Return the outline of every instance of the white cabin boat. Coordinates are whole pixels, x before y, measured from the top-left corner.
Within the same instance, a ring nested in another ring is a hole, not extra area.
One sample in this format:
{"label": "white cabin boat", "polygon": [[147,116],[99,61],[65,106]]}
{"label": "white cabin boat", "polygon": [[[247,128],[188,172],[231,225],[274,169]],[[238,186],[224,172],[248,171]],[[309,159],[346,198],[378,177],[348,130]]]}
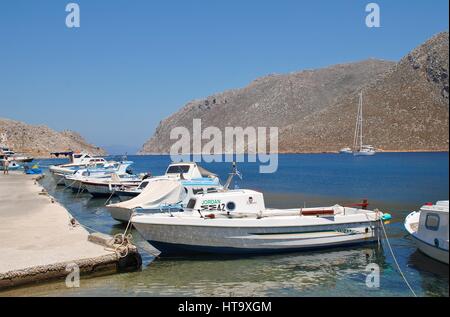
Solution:
{"label": "white cabin boat", "polygon": [[407,216],[404,225],[408,232],[414,240],[419,250],[430,257],[444,263],[449,264],[449,201],[439,201],[435,204],[427,204],[421,207],[420,212],[413,212]]}
{"label": "white cabin boat", "polygon": [[376,241],[381,233],[380,229],[380,223],[387,215],[380,212],[341,206],[337,205],[328,207],[288,209],[266,209],[263,194],[252,190],[226,190],[213,193],[206,193],[198,194],[191,198],[183,212],[173,212],[169,211],[153,214],[134,214],[131,220],[133,225],[143,237],[161,251],[163,255],[190,253],[194,252],[242,254],[287,252],[325,248],[364,243]]}
{"label": "white cabin boat", "polygon": [[117,174],[121,179],[123,176],[128,177],[133,177],[133,175],[128,174],[127,169],[134,163],[131,161],[124,161],[120,162],[110,162],[104,165],[100,168],[93,168],[80,169],[69,175],[65,175],[64,182],[65,186],[75,191],[79,191],[85,188],[82,183],[83,181],[98,180],[111,180],[112,174]]}
{"label": "white cabin boat", "polygon": [[15,167],[20,165],[16,164],[17,163],[28,163],[33,161],[35,159],[32,157],[28,156],[14,152],[13,149],[6,145],[7,143],[8,145],[8,138],[6,134],[7,133],[1,133],[0,136],[0,154],[5,155],[3,156],[7,157],[10,162],[15,162]]}
{"label": "white cabin boat", "polygon": [[[126,201],[108,205],[106,206],[114,219],[123,222],[128,222],[132,213],[136,211],[140,213],[159,212],[163,210],[179,211],[183,209],[192,197],[200,192],[216,191],[223,188],[218,177],[214,174],[202,168],[195,163],[174,163],[169,166],[164,176],[148,178],[142,181],[138,188],[126,190],[122,188],[116,189],[118,197],[125,195],[138,194],[133,198]],[[186,172],[180,174],[180,171]]]}
{"label": "white cabin boat", "polygon": [[14,162],[21,163],[31,162],[35,159],[32,157],[31,157],[20,154],[15,153],[14,151],[7,147],[3,146],[0,149],[0,154],[5,155],[9,160]]}
{"label": "white cabin boat", "polygon": [[70,175],[75,173],[78,169],[84,169],[88,167],[93,168],[98,168],[103,167],[109,163],[103,158],[97,157],[93,157],[86,153],[72,153],[70,156],[70,163],[58,165],[53,165],[49,167],[49,171],[51,172],[54,179],[58,185],[64,185],[64,180],[66,175]]}

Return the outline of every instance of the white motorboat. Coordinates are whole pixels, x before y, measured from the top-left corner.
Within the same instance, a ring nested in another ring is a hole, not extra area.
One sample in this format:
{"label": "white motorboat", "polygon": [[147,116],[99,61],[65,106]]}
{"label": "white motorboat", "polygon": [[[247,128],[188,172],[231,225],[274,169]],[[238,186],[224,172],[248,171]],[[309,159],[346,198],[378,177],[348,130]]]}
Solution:
{"label": "white motorboat", "polygon": [[340,151],[338,151],[342,154],[352,154],[353,152],[351,148],[347,147],[340,149]]}
{"label": "white motorboat", "polygon": [[7,134],[2,133],[0,136],[0,154],[4,155],[4,156],[8,157],[9,161],[19,163],[25,163],[32,162],[35,158],[31,157],[21,154],[17,154],[9,147],[5,145],[8,143],[8,139],[6,135]]}
{"label": "white motorboat", "polygon": [[363,96],[362,91],[360,94],[356,124],[353,147],[354,151],[352,152],[354,156],[370,156],[375,155],[376,151],[374,147],[370,145],[364,145],[363,142]]}
{"label": "white motorboat", "polygon": [[49,171],[51,172],[54,179],[58,185],[64,185],[64,180],[66,175],[70,175],[75,173],[79,169],[91,168],[91,169],[103,167],[109,163],[103,158],[93,157],[86,153],[70,153],[70,163],[58,165],[53,165],[49,167]]}
{"label": "white motorboat", "polygon": [[419,250],[430,257],[444,263],[449,264],[449,200],[445,201],[439,201],[435,204],[430,203],[421,207],[420,211],[416,212],[413,212],[406,217],[404,225],[408,232],[414,240]]}
{"label": "white motorboat", "polygon": [[4,163],[7,159],[9,163],[8,168],[8,170],[16,170],[21,168],[22,166],[15,161],[12,160],[9,156],[2,154],[0,154],[0,170],[4,170]]}
{"label": "white motorboat", "polygon": [[13,161],[19,163],[24,163],[31,162],[35,159],[32,157],[31,157],[20,154],[15,153],[14,151],[7,147],[2,146],[0,150],[0,153],[6,156],[11,161]]}
{"label": "white motorboat", "polygon": [[287,252],[325,248],[364,243],[376,241],[381,236],[380,221],[389,219],[391,215],[380,212],[336,205],[327,207],[287,209],[269,209],[265,207],[263,194],[252,190],[226,190],[213,193],[201,193],[192,197],[183,212],[173,212],[169,211],[152,214],[133,214],[131,221],[134,226],[143,237],[161,251],[163,255],[190,253],[194,252],[242,254]]}
{"label": "white motorboat", "polygon": [[116,188],[127,187],[135,187],[139,185],[142,181],[142,177],[137,175],[123,174],[118,175],[118,174],[113,173],[110,177],[106,178],[90,178],[85,180],[81,180],[81,186],[90,194],[94,197],[108,197],[113,196]]}
{"label": "white motorboat", "polygon": [[100,168],[93,168],[95,169],[88,168],[84,169],[80,169],[69,175],[65,175],[64,179],[64,183],[67,188],[70,188],[74,191],[80,191],[84,189],[82,182],[84,181],[97,180],[99,179],[104,180],[111,180],[112,174],[116,174],[120,177],[126,176],[133,177],[127,172],[128,168],[134,163],[131,161],[123,161],[121,162],[111,162],[107,164]]}
{"label": "white motorboat", "polygon": [[132,213],[136,211],[141,213],[158,212],[164,209],[174,211],[183,209],[194,195],[200,192],[209,192],[216,191],[223,188],[218,177],[214,174],[202,168],[195,163],[174,163],[169,166],[165,175],[157,177],[147,178],[135,189],[127,189],[119,188],[115,189],[117,196],[121,197],[136,194],[134,198],[126,201],[108,205],[106,206],[114,219],[123,222],[128,222]]}
{"label": "white motorboat", "polygon": [[177,180],[158,178],[153,178],[142,181],[147,184],[140,194],[133,198],[127,201],[106,205],[113,219],[123,222],[128,222],[133,212],[144,213],[151,213],[160,212],[164,210],[168,210],[172,212],[182,211],[192,197],[200,192],[214,192],[222,188],[218,180],[205,178],[188,180]]}
{"label": "white motorboat", "polygon": [[187,187],[198,186],[198,189],[193,188],[193,191],[206,189],[209,186],[215,187],[220,186],[220,181],[216,174],[210,172],[199,166],[195,163],[174,163],[170,164],[164,175],[160,176],[143,179],[139,186],[129,187],[124,186],[121,188],[115,188],[115,195],[122,200],[127,200],[137,196],[142,193],[148,184],[153,181],[163,179],[179,180],[185,183]]}

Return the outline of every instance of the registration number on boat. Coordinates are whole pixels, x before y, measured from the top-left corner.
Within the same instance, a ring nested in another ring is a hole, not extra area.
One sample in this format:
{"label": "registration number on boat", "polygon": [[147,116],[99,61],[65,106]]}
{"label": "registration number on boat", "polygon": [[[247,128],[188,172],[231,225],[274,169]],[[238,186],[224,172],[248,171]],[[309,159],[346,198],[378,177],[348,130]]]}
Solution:
{"label": "registration number on boat", "polygon": [[223,202],[222,204],[220,200],[204,200],[201,205],[201,210],[213,210],[224,211],[225,209],[225,205]]}

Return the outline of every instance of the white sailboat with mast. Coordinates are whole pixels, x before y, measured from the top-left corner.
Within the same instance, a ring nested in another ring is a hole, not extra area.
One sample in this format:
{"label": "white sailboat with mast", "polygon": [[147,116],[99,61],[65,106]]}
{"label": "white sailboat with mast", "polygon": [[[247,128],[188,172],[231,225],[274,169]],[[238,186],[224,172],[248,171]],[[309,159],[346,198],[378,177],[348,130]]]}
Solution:
{"label": "white sailboat with mast", "polygon": [[369,145],[364,145],[363,142],[363,94],[361,91],[360,93],[356,123],[354,139],[353,150],[353,156],[370,156],[375,154],[376,152],[373,146]]}

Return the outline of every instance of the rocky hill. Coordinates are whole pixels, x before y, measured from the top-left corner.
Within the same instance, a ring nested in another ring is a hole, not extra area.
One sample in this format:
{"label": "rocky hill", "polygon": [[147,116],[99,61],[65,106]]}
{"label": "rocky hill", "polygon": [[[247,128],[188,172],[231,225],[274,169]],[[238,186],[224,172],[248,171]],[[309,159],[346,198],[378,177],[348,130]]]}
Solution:
{"label": "rocky hill", "polygon": [[75,132],[66,130],[62,132],[58,132],[45,126],[34,126],[26,124],[22,122],[0,118],[0,135],[6,135],[6,145],[17,152],[24,153],[37,157],[49,157],[51,152],[60,151],[85,151],[94,155],[106,155],[106,152],[102,149],[86,142],[82,136]]}
{"label": "rocky hill", "polygon": [[181,126],[191,129],[193,118],[201,118],[203,127],[214,126],[222,130],[227,126],[253,127],[266,126],[277,126],[280,132],[279,143],[279,152],[310,152],[337,151],[340,147],[352,145],[356,114],[358,93],[362,90],[364,95],[365,142],[386,150],[448,150],[448,33],[440,33],[410,53],[398,63],[372,59],[360,62],[333,66],[321,69],[304,71],[282,75],[272,75],[258,79],[243,89],[231,90],[211,96],[205,99],[192,101],[176,113],[161,122],[151,139],[145,143],[140,153],[168,153],[173,142],[169,137],[172,128]]}
{"label": "rocky hill", "polygon": [[[440,33],[407,55],[384,75],[384,77],[368,84],[363,88],[364,122],[365,143],[373,145],[379,149],[389,151],[448,151],[449,141],[448,137],[449,95],[448,69],[449,65],[449,42],[448,33]],[[280,150],[285,152],[300,151],[333,151],[345,146],[352,145],[358,98],[358,93],[353,93],[342,98],[332,106],[305,117],[300,121],[281,129],[280,136]]]}

